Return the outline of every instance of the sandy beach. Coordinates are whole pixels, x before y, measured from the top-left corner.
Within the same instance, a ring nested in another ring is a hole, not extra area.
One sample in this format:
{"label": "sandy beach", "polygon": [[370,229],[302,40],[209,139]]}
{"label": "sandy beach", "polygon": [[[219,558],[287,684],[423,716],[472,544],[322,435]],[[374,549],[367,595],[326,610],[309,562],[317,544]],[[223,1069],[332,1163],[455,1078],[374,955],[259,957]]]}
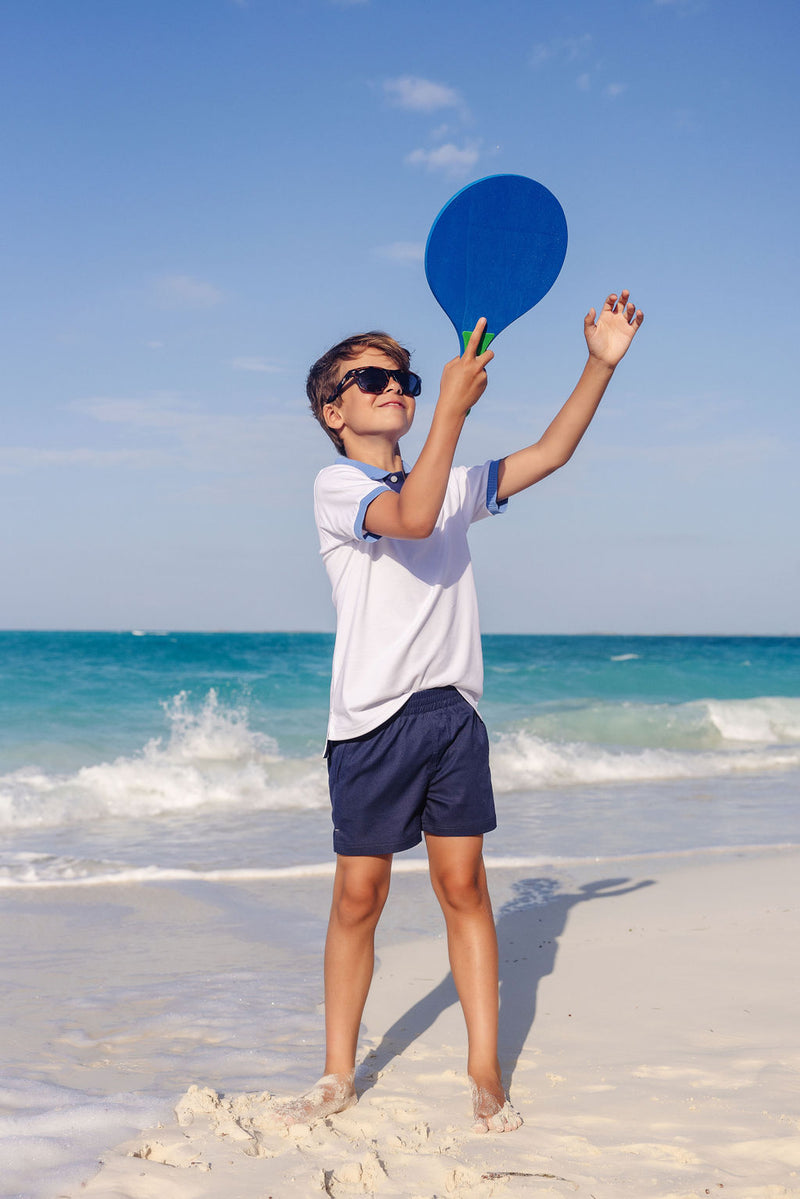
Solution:
{"label": "sandy beach", "polygon": [[[459,1196],[585,1196],[589,1199],[686,1199],[718,1194],[723,1199],[779,1199],[800,1194],[800,1040],[796,1010],[799,979],[798,850],[753,850],[529,869],[507,865],[490,869],[501,951],[501,1052],[512,1099],[526,1119],[518,1133],[481,1137],[470,1132],[463,1024],[446,965],[446,948],[424,874],[398,872],[380,935],[379,962],[366,1013],[357,1107],[312,1128],[298,1126],[281,1135],[269,1126],[271,1078],[253,1086],[258,1026],[241,1008],[245,975],[268,956],[268,971],[281,972],[281,950],[265,943],[263,916],[275,917],[273,883],[69,888],[4,894],[0,941],[7,979],[5,1056],[48,1086],[80,1089],[97,1097],[95,1109],[77,1108],[56,1129],[19,1118],[3,1194],[75,1199],[253,1199],[370,1194],[420,1199]],[[188,981],[209,1010],[205,1026],[191,1027],[178,1009],[158,1027],[147,1021],[160,996],[166,1014],[179,980]],[[325,910],[328,879],[304,879],[281,903]],[[307,1016],[311,1061],[321,1045],[321,1014]],[[196,1046],[209,1047],[209,1072],[198,1074]],[[407,937],[425,918],[431,935]],[[311,976],[317,944],[311,944],[304,962]],[[114,1116],[122,1092],[130,1102]]]}

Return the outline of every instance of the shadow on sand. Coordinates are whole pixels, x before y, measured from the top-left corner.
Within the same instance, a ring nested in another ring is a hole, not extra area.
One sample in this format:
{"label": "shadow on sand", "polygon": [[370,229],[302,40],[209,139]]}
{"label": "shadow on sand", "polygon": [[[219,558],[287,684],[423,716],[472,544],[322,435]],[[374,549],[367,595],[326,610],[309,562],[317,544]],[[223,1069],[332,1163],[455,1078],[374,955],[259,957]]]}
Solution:
{"label": "shadow on sand", "polygon": [[[580,903],[623,895],[653,885],[654,879],[631,883],[629,879],[607,879],[585,884],[573,892],[560,891],[558,882],[550,877],[521,879],[514,884],[514,896],[501,908],[496,922],[499,950],[500,1012],[500,1056],[505,1085],[509,1086],[520,1055],[535,1019],[539,981],[553,971],[558,949],[558,939],[563,932],[571,909]],[[360,1091],[370,1090],[379,1074],[393,1058],[400,1055],[431,1026],[441,1013],[458,1001],[452,976],[449,972],[444,979],[397,1020],[384,1034],[378,1046],[368,1054],[358,1073]]]}

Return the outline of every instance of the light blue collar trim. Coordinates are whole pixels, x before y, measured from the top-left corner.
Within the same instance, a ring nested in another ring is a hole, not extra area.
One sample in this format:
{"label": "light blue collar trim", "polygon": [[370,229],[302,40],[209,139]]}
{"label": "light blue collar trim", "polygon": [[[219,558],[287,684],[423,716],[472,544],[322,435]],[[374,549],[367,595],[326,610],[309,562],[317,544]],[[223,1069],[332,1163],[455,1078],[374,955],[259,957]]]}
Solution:
{"label": "light blue collar trim", "polygon": [[[387,472],[380,468],[364,463],[360,461],[347,458],[342,458],[339,460],[345,464],[353,466],[359,469],[369,477],[374,480],[383,480],[394,471]],[[402,468],[404,474],[409,474],[409,468],[403,460]]]}

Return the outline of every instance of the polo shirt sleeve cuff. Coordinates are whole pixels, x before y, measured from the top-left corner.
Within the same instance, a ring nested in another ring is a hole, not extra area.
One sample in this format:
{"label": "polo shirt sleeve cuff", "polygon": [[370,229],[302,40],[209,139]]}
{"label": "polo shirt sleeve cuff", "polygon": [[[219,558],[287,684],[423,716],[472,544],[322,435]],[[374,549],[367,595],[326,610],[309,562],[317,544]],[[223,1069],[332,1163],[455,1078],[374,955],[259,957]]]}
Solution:
{"label": "polo shirt sleeve cuff", "polygon": [[498,476],[500,460],[490,461],[487,481],[486,502],[486,507],[489,513],[494,514],[498,514],[504,512],[507,507],[508,501],[507,499],[499,501],[497,497],[498,483]]}
{"label": "polo shirt sleeve cuff", "polygon": [[357,512],[354,524],[354,534],[357,539],[370,542],[380,540],[380,535],[373,534],[367,531],[364,527],[364,520],[366,515],[366,511],[371,502],[379,495],[386,491],[391,490],[388,486],[382,485],[375,488],[362,499]]}

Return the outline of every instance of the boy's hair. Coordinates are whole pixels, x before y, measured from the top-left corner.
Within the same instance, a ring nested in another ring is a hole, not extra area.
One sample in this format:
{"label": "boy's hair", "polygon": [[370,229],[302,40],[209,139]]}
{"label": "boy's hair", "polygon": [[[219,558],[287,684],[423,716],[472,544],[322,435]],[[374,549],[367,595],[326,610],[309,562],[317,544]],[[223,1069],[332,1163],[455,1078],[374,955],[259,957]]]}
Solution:
{"label": "boy's hair", "polygon": [[357,357],[365,349],[374,349],[384,353],[399,369],[408,370],[410,366],[410,352],[389,335],[381,331],[371,331],[349,337],[336,344],[314,363],[307,376],[306,389],[313,415],[333,442],[340,454],[347,456],[343,441],[337,431],[329,427],[324,418],[323,409],[338,383],[338,368],[343,361]]}

